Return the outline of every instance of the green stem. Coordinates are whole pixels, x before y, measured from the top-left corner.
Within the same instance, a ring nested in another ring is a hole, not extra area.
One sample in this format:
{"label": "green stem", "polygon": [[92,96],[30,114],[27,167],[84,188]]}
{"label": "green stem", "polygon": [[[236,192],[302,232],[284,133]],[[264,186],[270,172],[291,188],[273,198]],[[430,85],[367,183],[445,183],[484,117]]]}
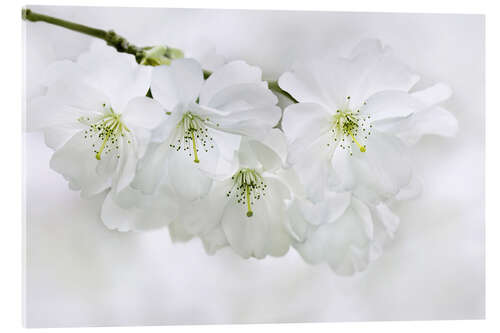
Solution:
{"label": "green stem", "polygon": [[112,30],[107,31],[64,20],[54,17],[34,12],[32,10],[22,8],[22,18],[32,22],[44,22],[78,32],[103,40],[110,46],[114,48],[119,52],[130,54],[135,56],[137,62],[139,63],[144,55],[143,48],[141,48],[129,43],[125,38],[117,34]]}
{"label": "green stem", "polygon": [[[141,61],[145,55],[144,51],[152,47],[138,47],[130,43],[123,37],[117,34],[112,30],[104,30],[95,28],[50,16],[34,12],[32,10],[22,8],[22,19],[33,22],[44,22],[85,34],[105,41],[110,46],[114,48],[119,52],[130,54],[135,56],[137,63],[141,63]],[[299,102],[285,91],[280,88],[277,82],[270,80],[268,84],[269,89],[274,92],[283,95],[295,103]],[[212,74],[210,71],[204,70],[203,72],[205,80]],[[169,55],[172,49],[167,48],[167,57],[170,58]]]}

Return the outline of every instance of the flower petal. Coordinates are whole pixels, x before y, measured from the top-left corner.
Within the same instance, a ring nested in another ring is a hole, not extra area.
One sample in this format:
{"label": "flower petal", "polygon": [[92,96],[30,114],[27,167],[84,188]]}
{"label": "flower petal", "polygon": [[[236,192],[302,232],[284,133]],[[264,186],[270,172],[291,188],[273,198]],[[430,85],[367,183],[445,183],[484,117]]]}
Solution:
{"label": "flower petal", "polygon": [[264,86],[268,87],[261,79],[262,71],[257,67],[249,65],[243,61],[234,61],[220,67],[214,72],[210,76],[204,84],[200,94],[200,104],[205,105],[211,105],[211,101],[214,96],[221,91],[229,87],[236,85],[248,83],[260,83]]}
{"label": "flower petal", "polygon": [[127,137],[121,141],[120,150],[117,169],[113,181],[113,187],[116,192],[120,192],[130,184],[134,178],[136,170],[138,160],[137,147],[137,143],[134,137],[127,141]]}
{"label": "flower petal", "polygon": [[212,181],[206,174],[202,172],[193,160],[183,152],[174,151],[169,157],[167,162],[168,166],[168,173],[169,179],[176,193],[184,199],[189,200],[195,200],[200,198],[207,194],[210,188]]}
{"label": "flower petal", "polygon": [[229,199],[227,197],[228,203],[222,217],[221,224],[228,241],[235,252],[245,259],[250,257],[263,258],[268,254],[268,248],[271,240],[269,236],[269,214],[268,209],[262,200],[256,200],[253,210],[253,216],[247,217],[245,207],[235,203],[233,198]]}
{"label": "flower petal", "polygon": [[130,100],[125,108],[124,112],[122,114],[123,120],[125,124],[131,124],[147,129],[151,130],[155,128],[160,125],[162,121],[164,121],[167,116],[159,103],[152,99],[147,97],[137,97]]}
{"label": "flower petal", "polygon": [[444,101],[450,98],[452,94],[451,88],[447,85],[443,83],[437,83],[437,84],[422,90],[411,93],[411,95],[422,103],[427,107],[435,105]]}
{"label": "flower petal", "polygon": [[369,209],[363,202],[353,197],[351,201],[352,207],[355,211],[359,217],[364,229],[367,238],[371,240],[372,238],[373,240],[373,235],[374,229],[372,217]]}
{"label": "flower petal", "polygon": [[82,130],[72,137],[69,141],[53,154],[50,163],[50,167],[57,172],[61,174],[70,181],[70,187],[81,190],[83,197],[89,197],[105,190],[111,185],[111,174],[99,174],[96,172],[98,161],[85,139],[85,135]]}
{"label": "flower petal", "polygon": [[136,174],[131,186],[142,191],[146,194],[153,194],[161,183],[162,184],[168,172],[167,159],[172,150],[169,146],[167,142],[161,144],[153,143],[149,145],[143,158],[138,163]]}
{"label": "flower petal", "polygon": [[[101,211],[101,218],[106,226],[110,229],[121,231],[142,231],[156,229],[164,227],[177,216],[177,207],[175,201],[164,194],[152,196],[150,195],[145,195],[140,192],[128,187],[118,194],[109,192],[104,201]],[[134,202],[134,206],[121,206],[120,201]]]}
{"label": "flower petal", "polygon": [[351,204],[351,192],[338,193],[329,191],[325,193],[324,200],[315,203],[308,201],[302,201],[299,205],[305,219],[312,225],[319,225],[327,223],[334,223],[339,217],[343,215],[345,211]]}
{"label": "flower petal", "polygon": [[373,131],[369,139],[366,152],[353,151],[352,161],[351,163],[357,182],[360,186],[369,188],[375,193],[384,197],[392,197],[399,192],[399,190],[410,182],[412,174],[410,162],[403,145],[401,141],[394,137],[380,132]]}
{"label": "flower petal", "polygon": [[[335,109],[337,108],[337,102],[333,96],[331,91],[333,88],[330,80],[325,79],[330,75],[339,74],[337,73],[325,73],[327,64],[321,59],[310,59],[309,61],[296,63],[293,67],[291,72],[286,72],[280,76],[278,83],[280,88],[292,95],[297,100],[302,103],[313,103],[322,105],[325,107]],[[343,66],[339,66],[338,69],[343,69]]]}
{"label": "flower petal", "polygon": [[222,227],[218,227],[213,229],[207,233],[200,236],[202,240],[205,250],[209,255],[213,255],[218,250],[223,247],[228,246],[228,242]]}
{"label": "flower petal", "polygon": [[394,199],[401,201],[406,200],[410,200],[415,198],[420,194],[422,190],[422,186],[419,180],[416,176],[413,176],[409,184],[401,189],[397,194]]}
{"label": "flower petal", "polygon": [[295,243],[294,245],[297,250],[302,256],[307,263],[316,264],[323,262],[327,262],[332,269],[337,273],[341,275],[351,275],[366,268],[370,260],[369,253],[369,249],[370,243],[363,225],[364,223],[354,209],[350,207],[345,212],[335,223],[328,223],[311,229],[306,241],[302,243]]}
{"label": "flower petal", "polygon": [[229,86],[219,91],[211,98],[209,103],[203,105],[222,111],[227,111],[228,114],[248,110],[255,108],[276,105],[278,101],[277,97],[265,86],[260,81],[257,83],[241,83]]}
{"label": "flower petal", "polygon": [[376,121],[383,120],[390,118],[401,118],[406,117],[421,110],[423,107],[422,103],[421,103],[409,94],[405,92],[397,91],[384,91],[375,94],[368,99],[365,106],[360,109],[362,113],[370,116],[370,119],[376,127]]}
{"label": "flower petal", "polygon": [[126,54],[119,53],[114,50],[101,41],[96,41],[91,46],[90,51],[81,55],[77,60],[77,64],[85,70],[85,80],[98,90],[103,92],[109,97],[111,104],[118,112],[122,112],[130,99],[139,96],[145,96],[150,86],[151,80],[151,67],[147,66],[141,66],[136,63],[134,58]]}
{"label": "flower petal", "polygon": [[41,96],[34,99],[30,105],[28,117],[28,128],[31,130],[39,130],[47,127],[60,126],[77,126],[79,118],[87,115],[89,111],[68,105],[63,104],[55,98],[46,96]]}
{"label": "flower petal", "polygon": [[408,145],[414,145],[425,135],[436,135],[446,137],[454,137],[457,133],[459,128],[457,120],[453,114],[447,110],[441,107],[431,107],[429,109],[419,112],[399,125],[399,128],[395,128],[395,134]]}
{"label": "flower petal", "polygon": [[307,148],[309,144],[313,142],[318,138],[329,130],[331,122],[331,116],[325,108],[319,104],[307,103],[299,103],[288,106],[284,111],[281,125],[288,142],[293,146],[302,146]]}
{"label": "flower petal", "polygon": [[328,135],[323,135],[305,149],[293,147],[290,147],[288,161],[296,170],[301,182],[305,187],[308,198],[314,202],[317,202],[323,200],[325,191],[328,184],[331,166],[331,152],[328,146],[327,146],[331,141]]}
{"label": "flower petal", "polygon": [[375,208],[375,212],[377,216],[380,220],[384,226],[389,237],[393,238],[396,231],[399,225],[400,221],[399,217],[392,212],[387,205],[383,203],[379,203]]}
{"label": "flower petal", "polygon": [[169,111],[173,111],[178,104],[187,105],[196,100],[200,93],[203,82],[203,72],[199,63],[193,59],[180,59],[174,60],[170,66],[163,65],[154,67],[152,78],[151,89],[153,97],[157,100]]}

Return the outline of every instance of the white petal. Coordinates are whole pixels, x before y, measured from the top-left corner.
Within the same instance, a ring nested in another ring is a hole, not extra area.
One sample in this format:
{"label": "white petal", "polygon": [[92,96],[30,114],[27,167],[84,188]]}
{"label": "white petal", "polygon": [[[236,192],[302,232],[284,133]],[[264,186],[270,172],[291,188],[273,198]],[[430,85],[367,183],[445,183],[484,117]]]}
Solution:
{"label": "white petal", "polygon": [[183,116],[183,112],[172,112],[171,114],[167,114],[161,123],[157,128],[153,130],[152,135],[152,141],[159,143],[166,141],[174,130],[181,120]]}
{"label": "white petal", "polygon": [[222,218],[221,224],[226,235],[228,242],[235,252],[244,258],[248,258],[252,256],[258,258],[264,258],[268,253],[268,247],[271,240],[269,236],[269,216],[268,209],[262,200],[256,200],[255,204],[252,208],[253,212],[253,216],[247,217],[247,211],[246,206],[234,202],[235,199],[233,197],[224,199],[228,202]]}
{"label": "white petal", "polygon": [[303,242],[306,240],[307,234],[310,224],[305,218],[303,212],[301,208],[301,201],[299,198],[295,198],[289,206],[287,211],[288,215],[288,224],[291,236],[293,237],[296,242]]}
{"label": "white petal", "polygon": [[168,142],[161,144],[150,144],[144,156],[138,164],[135,177],[131,186],[142,191],[147,194],[153,194],[166,177],[168,168],[167,165],[167,159],[172,150],[168,145]]}
{"label": "white petal", "polygon": [[124,123],[128,125],[129,124],[151,130],[159,126],[162,121],[164,121],[167,116],[159,103],[152,99],[147,97],[136,97],[129,101],[122,115]]}
{"label": "white petal", "polygon": [[288,106],[284,111],[282,122],[282,128],[286,136],[288,141],[291,145],[309,147],[307,146],[330,129],[331,122],[331,115],[325,108],[318,104],[306,103],[299,103]]}
{"label": "white petal", "polygon": [[92,44],[90,51],[81,55],[77,60],[77,64],[84,68],[86,81],[98,90],[104,92],[109,98],[114,109],[121,112],[131,98],[139,96],[145,96],[150,86],[151,80],[151,66],[139,66],[133,57],[127,54],[119,53],[114,50],[101,41],[97,41]]}
{"label": "white petal", "polygon": [[384,91],[375,94],[367,100],[366,105],[361,108],[361,112],[370,116],[370,121],[375,122],[389,118],[403,118],[419,111],[423,108],[422,104],[408,93],[399,91]]}
{"label": "white petal", "polygon": [[59,81],[72,81],[76,78],[80,79],[84,79],[85,73],[84,69],[80,66],[74,62],[69,60],[63,60],[59,61],[55,61],[48,66],[43,74],[42,82],[45,86],[49,86]]}
{"label": "white petal", "polygon": [[447,110],[441,107],[431,107],[429,109],[419,112],[403,122],[399,124],[399,126],[392,131],[395,134],[408,145],[416,144],[424,135],[436,135],[446,137],[454,137],[457,133],[459,129],[457,120],[453,114]]}
{"label": "white petal", "polygon": [[58,126],[48,127],[43,130],[44,134],[45,142],[47,146],[55,150],[59,149],[62,146],[82,128],[76,125],[64,125]]}
{"label": "white petal", "polygon": [[[113,175],[117,170],[119,163],[119,156],[122,149],[112,149],[108,151],[104,150],[103,155],[102,153],[99,161],[98,159],[96,170],[97,174],[102,175]],[[115,144],[119,147],[123,145],[123,138],[119,136],[116,140]]]}
{"label": "white petal", "polygon": [[373,231],[374,229],[372,217],[369,208],[361,201],[353,197],[351,202],[352,206],[352,207],[359,217],[364,229],[367,238],[371,240],[372,238],[373,240]]}
{"label": "white petal", "polygon": [[205,250],[209,255],[215,254],[216,251],[223,247],[228,246],[228,242],[224,232],[222,228],[218,227],[201,236]]}
{"label": "white petal", "polygon": [[262,72],[258,67],[248,65],[248,64],[242,61],[234,61],[220,67],[214,72],[210,76],[205,83],[200,94],[200,104],[207,105],[211,105],[211,99],[222,90],[231,86],[240,84],[251,83],[260,83]]}
{"label": "white petal", "polygon": [[130,184],[134,178],[136,170],[138,160],[137,147],[136,141],[133,139],[130,140],[130,144],[127,140],[127,137],[125,137],[120,146],[120,157],[118,160],[117,172],[113,180],[113,186],[116,191],[120,192]]}
{"label": "white petal", "polygon": [[400,201],[413,199],[420,195],[421,191],[422,191],[422,187],[421,183],[417,177],[413,175],[413,176],[409,184],[401,189],[397,194],[395,197],[395,199]]}
{"label": "white petal", "polygon": [[269,147],[255,140],[249,140],[248,144],[252,152],[251,152],[257,160],[262,167],[264,171],[268,171],[277,170],[282,167],[283,161],[278,154]]}
{"label": "white petal", "polygon": [[173,111],[178,104],[186,105],[196,100],[200,93],[203,82],[203,73],[200,64],[193,59],[179,59],[174,61],[168,66],[164,65],[154,67],[151,86],[152,96],[157,100],[169,111]]}
{"label": "white petal", "polygon": [[28,120],[28,128],[31,130],[39,130],[47,127],[62,126],[69,126],[78,128],[78,118],[88,115],[88,111],[67,105],[62,104],[57,100],[51,97],[45,96],[34,98],[29,109]]}
{"label": "white petal", "polygon": [[200,170],[196,163],[182,151],[175,151],[169,155],[168,162],[168,176],[173,187],[178,195],[187,200],[195,200],[207,194],[212,182],[210,178]]}
{"label": "white petal", "polygon": [[[313,103],[322,105],[333,109],[337,109],[337,102],[332,93],[335,89],[328,77],[332,75],[338,75],[338,73],[329,72],[327,68],[328,63],[320,59],[311,59],[306,62],[301,62],[294,64],[292,71],[282,74],[278,81],[280,88],[292,95],[297,100],[302,103]],[[341,71],[345,66],[338,66]]]}
{"label": "white petal", "polygon": [[414,92],[411,95],[422,103],[427,107],[435,105],[449,99],[452,94],[451,88],[447,85],[443,83],[439,83],[432,86],[422,90]]}
{"label": "white petal", "polygon": [[323,135],[306,148],[298,150],[294,147],[290,147],[290,150],[288,160],[296,170],[303,185],[305,186],[307,195],[313,202],[317,202],[323,199],[325,190],[328,183],[331,166],[331,148],[327,146],[331,141],[329,135]]}
{"label": "white petal", "polygon": [[50,98],[58,104],[88,112],[101,112],[103,104],[109,104],[111,100],[107,95],[95,87],[75,78],[72,80],[61,80],[54,83],[48,87],[46,96]]}
{"label": "white petal", "polygon": [[396,231],[399,225],[400,221],[399,217],[392,212],[384,203],[380,203],[375,207],[375,211],[378,217],[384,226],[389,237],[393,238]]}
{"label": "white petal", "polygon": [[233,113],[259,107],[272,106],[276,105],[278,101],[277,97],[265,86],[260,81],[257,83],[242,83],[229,86],[219,91],[213,96],[211,97],[210,102],[205,105],[215,109]]}
{"label": "white petal", "polygon": [[249,136],[255,138],[266,136],[270,129],[278,123],[281,117],[281,109],[276,106],[268,106],[266,107],[260,107],[238,112],[239,113],[233,113],[227,116],[218,118],[217,120],[220,125],[219,129],[231,133]]}
{"label": "white petal", "polygon": [[360,69],[359,74],[354,76],[351,80],[358,81],[357,89],[351,95],[351,101],[353,105],[360,105],[374,94],[385,90],[408,91],[419,79],[419,77],[392,55],[388,48],[382,48],[378,41],[371,40],[367,40],[361,42],[354,50],[351,59],[352,66]]}
{"label": "white petal", "polygon": [[57,172],[61,174],[70,181],[70,187],[82,190],[82,196],[88,197],[101,192],[110,186],[111,182],[111,174],[103,174],[99,175],[96,170],[98,162],[89,144],[84,137],[85,135],[83,131],[80,131],[71,138],[67,143],[54,153],[50,162],[50,167]]}
{"label": "white petal", "polygon": [[318,225],[335,222],[340,216],[342,216],[351,203],[351,193],[349,192],[337,193],[328,191],[325,195],[324,200],[315,203],[308,201],[302,201],[300,204],[300,208],[306,220],[312,225]]}
{"label": "white petal", "polygon": [[210,134],[213,138],[214,141],[218,144],[221,157],[227,160],[231,160],[234,156],[234,154],[239,148],[241,140],[241,136],[228,133],[220,131],[209,129]]}
{"label": "white petal", "polygon": [[412,174],[410,162],[406,153],[406,149],[398,139],[388,135],[374,131],[372,133],[368,140],[366,152],[353,151],[351,164],[356,176],[357,183],[363,186],[371,188],[374,192],[385,197],[393,197],[399,190],[410,182]]}
{"label": "white petal", "polygon": [[224,65],[225,61],[224,57],[216,52],[216,46],[210,41],[205,38],[197,38],[193,40],[189,47],[186,48],[186,58],[193,58],[199,61],[202,67],[203,68],[212,72]]}
{"label": "white petal", "polygon": [[344,214],[334,223],[324,224],[311,230],[305,243],[298,243],[294,245],[299,252],[308,263],[315,264],[326,261],[333,270],[339,274],[344,275],[349,275],[365,269],[369,262],[369,240],[366,236],[366,232],[363,225],[364,223],[354,209],[348,208]]}
{"label": "white petal", "polygon": [[[119,231],[140,231],[156,229],[164,227],[177,215],[177,207],[175,201],[165,195],[148,196],[128,187],[117,195],[112,192],[108,193],[104,201],[101,211],[101,218],[106,226],[110,229],[115,229]],[[125,206],[120,205],[120,201],[131,201],[136,204],[132,206]]]}
{"label": "white petal", "polygon": [[272,128],[265,137],[258,138],[258,141],[270,148],[275,154],[277,154],[283,165],[286,161],[287,153],[287,144],[286,137],[283,132],[283,131],[278,128]]}
{"label": "white petal", "polygon": [[353,158],[347,150],[337,148],[331,160],[330,168],[329,181],[328,185],[332,188],[334,188],[340,191],[347,191],[351,190],[355,187],[357,183],[356,174],[352,164]]}

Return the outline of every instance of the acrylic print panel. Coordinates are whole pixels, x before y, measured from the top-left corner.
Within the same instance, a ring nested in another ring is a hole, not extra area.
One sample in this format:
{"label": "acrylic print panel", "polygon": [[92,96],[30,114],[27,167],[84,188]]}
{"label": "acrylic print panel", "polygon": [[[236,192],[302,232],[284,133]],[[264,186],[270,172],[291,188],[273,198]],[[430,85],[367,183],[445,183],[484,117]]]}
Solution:
{"label": "acrylic print panel", "polygon": [[[25,193],[26,239],[25,320],[28,327],[314,322],[389,320],[484,319],[484,17],[476,15],[356,13],[32,6],[24,14],[26,69]],[[101,31],[73,26],[75,22]]]}

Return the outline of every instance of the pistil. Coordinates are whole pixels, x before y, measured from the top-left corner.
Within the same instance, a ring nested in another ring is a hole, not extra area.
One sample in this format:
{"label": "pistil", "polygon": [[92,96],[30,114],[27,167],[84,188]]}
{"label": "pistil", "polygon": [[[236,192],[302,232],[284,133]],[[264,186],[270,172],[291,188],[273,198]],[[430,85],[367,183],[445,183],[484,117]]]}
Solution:
{"label": "pistil", "polygon": [[[370,123],[370,116],[361,114],[359,109],[355,111],[352,110],[349,105],[350,98],[348,95],[347,101],[343,108],[337,110],[332,119],[331,132],[335,146],[339,143],[340,148],[347,150],[352,156],[352,148],[351,143],[356,145],[359,148],[360,152],[366,152],[366,141],[371,133],[370,130],[372,126]],[[330,146],[331,142],[326,145]],[[364,106],[367,103],[363,103]]]}
{"label": "pistil", "polygon": [[173,138],[173,142],[169,146],[179,152],[182,149],[188,152],[189,156],[194,156],[193,163],[200,163],[199,154],[199,149],[203,149],[206,153],[210,149],[215,148],[211,142],[213,138],[209,136],[207,125],[210,121],[190,112],[187,112],[183,114],[182,118],[176,126],[180,130],[175,138]]}
{"label": "pistil", "polygon": [[[114,112],[114,110],[110,107],[106,108],[106,104],[103,104],[104,111],[103,111],[102,115],[94,119],[82,117],[78,119],[81,123],[88,125],[89,129],[85,130],[85,139],[89,138],[90,140],[101,139],[99,150],[94,150],[95,156],[97,160],[101,160],[103,153],[109,152],[113,148],[110,148],[110,141],[113,146],[116,144],[115,148],[118,149],[118,138],[125,136],[125,132],[131,132],[128,128],[121,120],[121,115]],[[92,148],[98,143],[93,141]],[[105,148],[109,148],[107,152]],[[118,154],[116,158],[120,158]]]}
{"label": "pistil", "polygon": [[196,142],[194,134],[194,131],[191,131],[191,135],[193,148],[194,160],[195,163],[199,163],[198,155],[197,153]]}
{"label": "pistil", "polygon": [[246,206],[246,216],[250,218],[254,213],[252,209],[254,202],[253,200],[259,200],[263,196],[265,196],[265,191],[267,187],[261,175],[254,169],[245,168],[240,170],[232,176],[233,186],[226,194],[227,198],[234,194],[237,203],[241,204]]}
{"label": "pistil", "polygon": [[253,214],[252,210],[251,209],[250,191],[250,187],[248,185],[246,188],[246,192],[247,210],[247,214],[246,212],[247,217],[251,217]]}

